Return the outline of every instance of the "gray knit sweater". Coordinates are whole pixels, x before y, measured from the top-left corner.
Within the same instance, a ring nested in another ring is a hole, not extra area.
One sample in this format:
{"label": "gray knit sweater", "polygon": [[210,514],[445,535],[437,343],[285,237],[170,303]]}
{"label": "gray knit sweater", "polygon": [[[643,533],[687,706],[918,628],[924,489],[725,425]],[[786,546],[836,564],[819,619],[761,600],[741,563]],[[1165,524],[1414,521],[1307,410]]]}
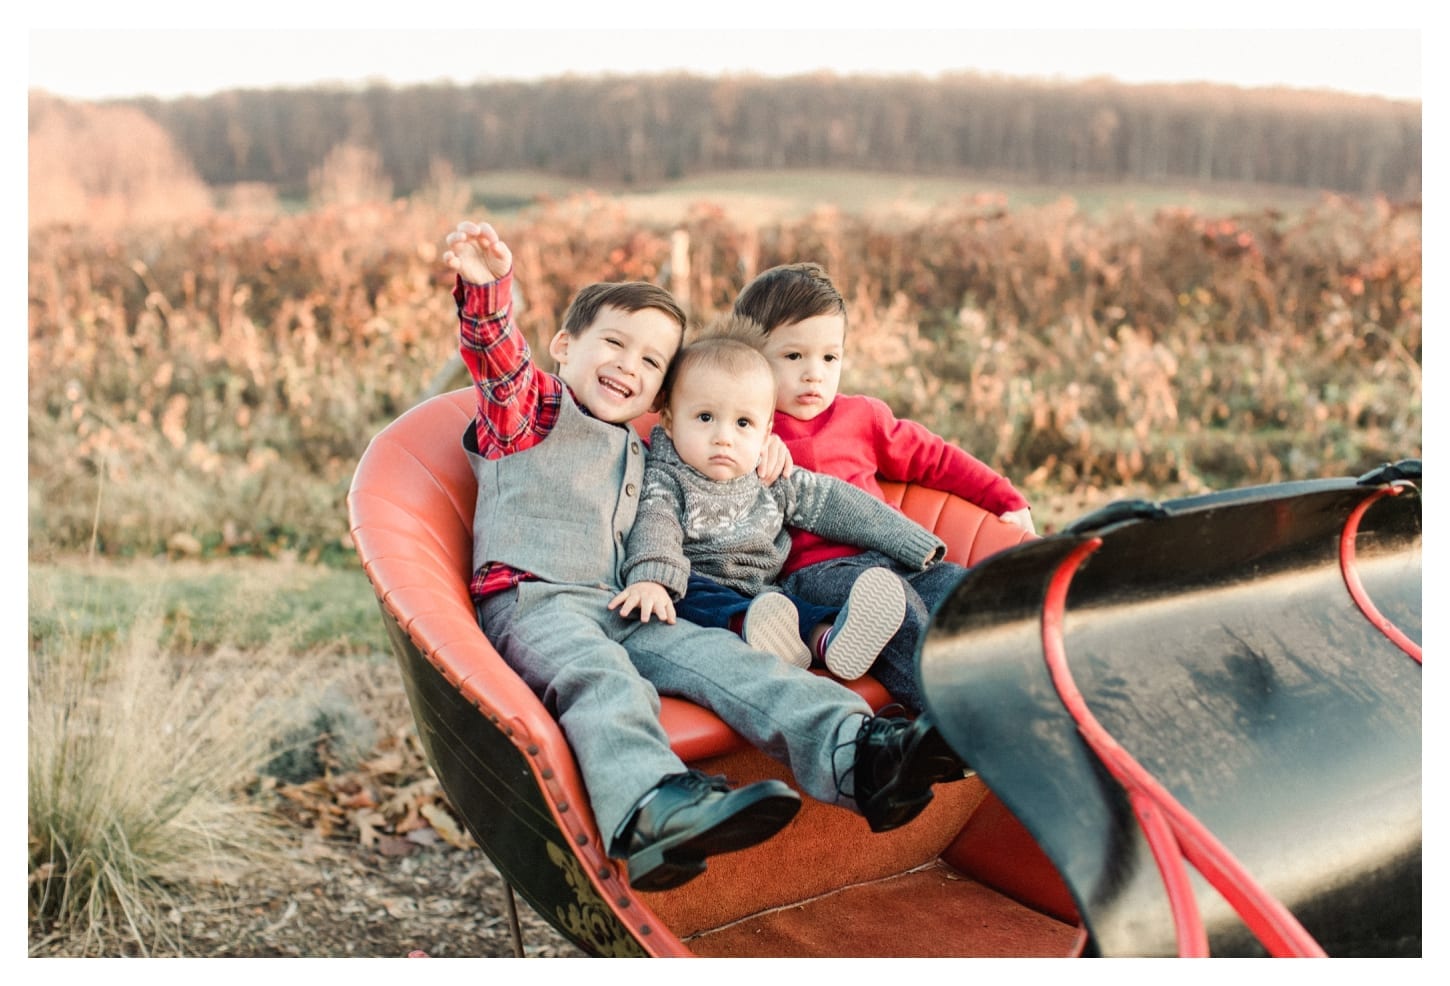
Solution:
{"label": "gray knit sweater", "polygon": [[914,571],[924,569],[944,557],[945,542],[895,508],[842,480],[797,468],[767,488],[753,471],[733,480],[713,481],[682,461],[664,429],[656,425],[652,432],[638,514],[627,542],[623,572],[626,585],[647,580],[663,584],[675,599],[683,596],[691,570],[749,596],[757,595],[776,580],[790,548],[789,527],[797,527],[843,543],[880,550]]}

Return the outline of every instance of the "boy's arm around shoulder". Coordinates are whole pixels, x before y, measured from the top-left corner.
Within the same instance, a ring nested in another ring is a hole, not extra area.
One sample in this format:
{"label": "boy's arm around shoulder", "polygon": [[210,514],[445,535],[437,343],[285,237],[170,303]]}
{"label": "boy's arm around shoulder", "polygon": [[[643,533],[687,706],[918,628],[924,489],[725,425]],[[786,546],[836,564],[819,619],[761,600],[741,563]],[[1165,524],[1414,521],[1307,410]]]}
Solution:
{"label": "boy's arm around shoulder", "polygon": [[872,442],[879,475],[889,480],[914,483],[925,487],[955,494],[999,516],[1029,507],[1027,500],[1009,480],[963,449],[947,441],[914,420],[896,418],[887,404],[875,398],[861,397],[872,416]]}
{"label": "boy's arm around shoulder", "polygon": [[833,541],[881,551],[912,570],[922,570],[941,560],[945,556],[946,546],[942,539],[889,504],[845,481],[797,467],[791,475],[776,484],[790,487],[791,494],[786,497],[786,523]]}

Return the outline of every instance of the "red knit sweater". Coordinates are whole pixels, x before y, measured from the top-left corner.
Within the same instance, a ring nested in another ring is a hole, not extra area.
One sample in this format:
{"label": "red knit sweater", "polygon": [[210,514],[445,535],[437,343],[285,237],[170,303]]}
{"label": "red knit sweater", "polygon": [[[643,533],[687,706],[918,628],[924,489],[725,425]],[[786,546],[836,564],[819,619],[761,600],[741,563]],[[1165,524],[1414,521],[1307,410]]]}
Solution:
{"label": "red knit sweater", "polygon": [[[965,451],[949,443],[914,421],[897,419],[883,400],[861,395],[839,395],[825,412],[806,422],[777,411],[774,417],[774,431],[788,447],[795,465],[847,481],[885,500],[879,479],[909,482],[959,495],[996,515],[1029,505],[1008,480]],[[783,575],[827,559],[859,553],[860,548],[828,541],[808,532],[792,529],[792,548],[783,568]]]}

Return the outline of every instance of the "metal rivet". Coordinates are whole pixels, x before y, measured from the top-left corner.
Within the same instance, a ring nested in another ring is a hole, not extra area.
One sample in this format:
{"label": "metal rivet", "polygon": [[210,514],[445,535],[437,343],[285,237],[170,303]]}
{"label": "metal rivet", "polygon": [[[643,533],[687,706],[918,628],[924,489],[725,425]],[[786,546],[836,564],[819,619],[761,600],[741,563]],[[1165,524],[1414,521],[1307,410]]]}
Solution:
{"label": "metal rivet", "polygon": [[589,840],[587,834],[581,833],[575,836],[576,845],[577,844],[581,846],[588,844]]}

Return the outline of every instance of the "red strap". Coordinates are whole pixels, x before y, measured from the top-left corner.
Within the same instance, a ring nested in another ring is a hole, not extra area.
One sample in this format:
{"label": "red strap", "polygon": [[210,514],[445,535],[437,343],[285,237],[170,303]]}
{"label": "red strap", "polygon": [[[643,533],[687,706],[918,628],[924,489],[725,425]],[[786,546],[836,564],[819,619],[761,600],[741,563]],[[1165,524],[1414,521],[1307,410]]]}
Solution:
{"label": "red strap", "polygon": [[1068,586],[1079,565],[1102,545],[1101,538],[1088,538],[1064,559],[1049,582],[1042,615],[1042,639],[1047,666],[1058,693],[1087,744],[1125,790],[1165,883],[1181,957],[1207,956],[1207,937],[1183,863],[1185,858],[1219,891],[1273,956],[1325,957],[1325,952],[1286,908],[1263,889],[1221,843],[1114,739],[1092,715],[1068,668],[1063,640],[1063,627]]}
{"label": "red strap", "polygon": [[1344,580],[1351,597],[1368,620],[1402,650],[1416,661],[1422,663],[1422,649],[1411,640],[1394,624],[1381,614],[1364,589],[1355,566],[1356,537],[1361,519],[1371,504],[1386,495],[1398,495],[1403,487],[1397,486],[1388,486],[1380,489],[1357,505],[1348,518],[1341,533],[1340,544],[1340,565]]}

